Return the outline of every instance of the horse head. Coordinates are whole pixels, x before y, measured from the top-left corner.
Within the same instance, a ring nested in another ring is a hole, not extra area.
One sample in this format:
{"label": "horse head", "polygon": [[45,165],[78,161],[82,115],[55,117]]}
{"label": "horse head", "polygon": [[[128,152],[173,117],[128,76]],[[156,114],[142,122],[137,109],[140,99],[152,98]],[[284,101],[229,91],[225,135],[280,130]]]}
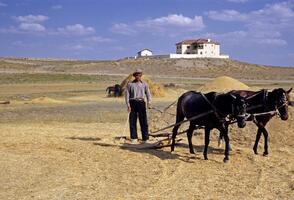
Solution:
{"label": "horse head", "polygon": [[274,89],[272,92],[274,99],[273,97],[275,107],[277,110],[282,120],[287,120],[288,118],[288,105],[290,105],[292,104],[290,100],[290,96],[289,94],[292,90],[292,88],[287,91],[281,88],[277,88],[279,89]]}
{"label": "horse head", "polygon": [[241,95],[235,94],[230,94],[230,97],[232,101],[232,117],[236,119],[239,128],[244,128],[246,125],[246,117],[247,119],[246,111],[246,107],[247,105],[244,97],[239,96]]}

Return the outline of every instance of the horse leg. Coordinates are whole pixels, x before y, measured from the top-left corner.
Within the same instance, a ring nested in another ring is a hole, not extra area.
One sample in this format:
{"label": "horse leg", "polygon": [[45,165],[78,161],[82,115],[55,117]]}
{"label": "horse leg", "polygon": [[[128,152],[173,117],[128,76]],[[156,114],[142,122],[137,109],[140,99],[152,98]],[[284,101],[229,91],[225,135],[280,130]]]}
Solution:
{"label": "horse leg", "polygon": [[253,149],[255,154],[257,155],[258,154],[257,147],[258,149],[258,145],[261,135],[262,132],[261,127],[260,128],[259,126],[257,131],[255,143]]}
{"label": "horse leg", "polygon": [[223,136],[220,132],[218,139],[218,147],[221,147],[223,140]]}
{"label": "horse leg", "polygon": [[204,155],[204,159],[207,160],[208,160],[207,153],[208,148],[210,140],[210,130],[212,129],[205,127],[205,145],[203,155]]}
{"label": "horse leg", "polygon": [[222,131],[223,137],[224,135],[225,145],[225,156],[223,161],[225,162],[225,163],[229,161],[229,151],[230,147],[228,133],[228,129],[226,128],[225,127]]}
{"label": "horse leg", "polygon": [[190,124],[189,128],[187,132],[187,136],[189,145],[189,149],[191,154],[195,154],[193,147],[192,140],[192,135],[195,128],[195,124],[192,122],[190,122]]}
{"label": "horse leg", "polygon": [[176,127],[175,125],[172,131],[172,137],[171,152],[173,152],[174,151],[175,141],[178,129],[179,129],[180,125],[176,125]]}
{"label": "horse leg", "polygon": [[264,151],[263,156],[268,156],[268,133],[266,129],[265,128],[264,126],[262,129],[262,130],[264,137]]}
{"label": "horse leg", "polygon": [[[175,126],[174,127],[172,131],[172,137],[171,152],[175,151],[174,150],[175,145],[175,141],[177,133],[177,132],[180,126],[180,124]],[[185,117],[182,112],[180,108],[179,107],[178,105],[177,110],[176,119],[176,123],[178,123],[184,120]]]}

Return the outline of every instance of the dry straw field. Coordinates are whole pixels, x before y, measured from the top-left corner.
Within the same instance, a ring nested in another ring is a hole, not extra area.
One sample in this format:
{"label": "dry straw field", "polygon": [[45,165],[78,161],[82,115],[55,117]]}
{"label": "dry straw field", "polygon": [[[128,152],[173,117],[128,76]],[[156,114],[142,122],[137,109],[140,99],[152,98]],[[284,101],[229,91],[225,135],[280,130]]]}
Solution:
{"label": "dry straw field", "polygon": [[[294,68],[280,68],[252,65],[235,61],[209,60],[205,59],[185,60],[124,60],[107,62],[38,60],[30,59],[0,59],[0,104],[0,116],[0,199],[6,200],[13,199],[241,199],[294,199],[294,109],[289,107],[289,118],[286,122],[274,117],[267,127],[269,134],[269,157],[263,157],[263,138],[259,146],[259,155],[254,155],[252,149],[257,128],[250,121],[244,129],[239,129],[235,126],[230,127],[230,134],[232,148],[230,162],[224,165],[223,160],[224,147],[217,147],[217,132],[212,132],[209,152],[209,161],[203,160],[202,152],[204,141],[202,129],[194,132],[193,142],[196,154],[189,154],[186,135],[178,136],[182,139],[177,145],[172,155],[168,147],[161,149],[144,149],[141,144],[131,144],[126,140],[117,140],[116,137],[128,136],[128,131],[124,131],[127,115],[123,98],[107,98],[105,90],[107,86],[122,82],[135,67],[142,67],[150,79],[156,83],[174,87],[165,87],[165,97],[155,97],[152,104],[157,108],[162,109],[173,102],[186,90],[200,90],[205,91],[214,90],[225,91],[230,89],[245,88],[256,90],[263,88],[270,89],[280,87],[288,88],[294,86]],[[154,110],[148,110],[150,129],[154,130],[174,121],[174,116],[170,115],[159,118],[159,113]],[[226,75],[217,79],[213,78]],[[174,112],[173,107],[169,112]]]}

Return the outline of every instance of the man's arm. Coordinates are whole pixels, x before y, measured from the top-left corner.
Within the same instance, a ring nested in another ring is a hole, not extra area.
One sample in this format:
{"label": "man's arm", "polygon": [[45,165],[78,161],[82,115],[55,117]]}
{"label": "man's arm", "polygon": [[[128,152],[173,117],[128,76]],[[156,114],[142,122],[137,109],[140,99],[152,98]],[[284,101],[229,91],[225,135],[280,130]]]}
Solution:
{"label": "man's arm", "polygon": [[149,86],[146,82],[145,85],[145,93],[146,95],[148,108],[152,107],[151,106],[152,97],[151,94],[149,87]]}

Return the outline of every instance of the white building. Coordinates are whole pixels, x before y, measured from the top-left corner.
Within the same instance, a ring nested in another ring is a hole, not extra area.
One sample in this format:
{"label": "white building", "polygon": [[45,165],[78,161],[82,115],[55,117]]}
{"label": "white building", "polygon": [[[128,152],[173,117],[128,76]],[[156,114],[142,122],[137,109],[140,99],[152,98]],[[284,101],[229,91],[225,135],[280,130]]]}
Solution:
{"label": "white building", "polygon": [[170,54],[170,58],[220,58],[229,58],[229,56],[227,55],[221,55],[220,52],[220,44],[217,42],[213,41],[210,39],[193,39],[191,40],[185,40],[180,42],[176,44],[176,54]]}
{"label": "white building", "polygon": [[151,50],[147,49],[144,49],[142,50],[137,53],[137,57],[141,57],[152,56],[153,54]]}

